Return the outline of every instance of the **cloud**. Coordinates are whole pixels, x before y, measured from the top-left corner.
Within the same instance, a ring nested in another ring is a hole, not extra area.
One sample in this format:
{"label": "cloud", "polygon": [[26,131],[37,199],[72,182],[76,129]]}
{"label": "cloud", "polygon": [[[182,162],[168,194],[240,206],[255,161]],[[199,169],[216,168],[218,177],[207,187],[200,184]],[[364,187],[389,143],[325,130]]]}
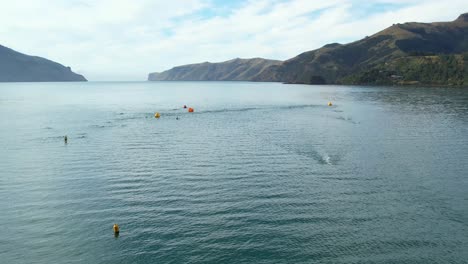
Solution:
{"label": "cloud", "polygon": [[443,1],[389,0],[379,0],[371,2],[360,0],[337,0],[321,1],[299,0],[264,0],[221,3],[213,0],[181,0],[161,1],[141,0],[137,1],[125,0],[77,1],[56,0],[46,1],[6,1],[0,10],[0,32],[2,44],[22,52],[45,57],[70,66],[91,80],[144,80],[148,72],[165,70],[177,65],[207,61],[222,61],[237,57],[263,57],[277,59],[287,59],[305,51],[317,48],[332,42],[349,42],[377,32],[394,23],[413,21],[429,22],[453,20],[461,13],[466,11],[466,2],[458,0]]}

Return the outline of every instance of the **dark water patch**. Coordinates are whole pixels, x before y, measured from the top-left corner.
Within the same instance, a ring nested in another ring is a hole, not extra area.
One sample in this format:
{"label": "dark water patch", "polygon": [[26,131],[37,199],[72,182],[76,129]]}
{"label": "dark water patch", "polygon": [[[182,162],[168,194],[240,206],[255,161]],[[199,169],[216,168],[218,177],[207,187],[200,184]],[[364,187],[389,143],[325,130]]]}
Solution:
{"label": "dark water patch", "polygon": [[320,152],[316,150],[311,146],[310,145],[308,149],[303,149],[303,146],[299,147],[292,146],[288,145],[282,145],[282,148],[295,153],[299,155],[311,158],[317,162],[318,164],[325,165],[337,165],[341,159],[340,155],[331,155],[327,154],[324,152]]}
{"label": "dark water patch", "polygon": [[245,112],[249,111],[258,110],[262,108],[252,107],[247,107],[245,108],[236,108],[238,109],[233,108],[229,109],[227,108],[223,109],[211,110],[205,110],[194,112],[197,113],[201,114],[206,113],[220,113],[237,112]]}
{"label": "dark water patch", "polygon": [[345,191],[340,193],[343,195],[350,196],[361,196],[374,195],[380,192],[372,191]]}
{"label": "dark water patch", "polygon": [[[379,178],[375,178],[371,177],[370,178],[366,177],[338,177],[322,176],[321,179],[337,181],[372,181],[379,180]],[[336,175],[334,174],[329,174],[332,175]]]}
{"label": "dark water patch", "polygon": [[285,106],[275,107],[278,109],[295,109],[312,108],[324,108],[327,106],[317,105],[306,104],[304,105],[293,105]]}
{"label": "dark water patch", "polygon": [[338,120],[341,120],[349,122],[353,124],[359,124],[359,123],[354,121],[351,117],[337,116],[339,117],[334,117]]}
{"label": "dark water patch", "polygon": [[64,141],[64,136],[66,135],[55,135],[57,136],[40,137],[29,139],[29,141],[34,142],[40,142],[44,143],[57,142],[63,143]]}
{"label": "dark water patch", "polygon": [[94,128],[99,129],[111,127],[112,126],[106,125],[99,125],[95,124],[93,125],[89,125],[90,128]]}
{"label": "dark water patch", "polygon": [[[77,137],[75,138],[79,139],[84,139],[88,137],[88,133],[77,133],[75,137],[74,135],[73,138]],[[72,138],[71,136],[70,138]]]}

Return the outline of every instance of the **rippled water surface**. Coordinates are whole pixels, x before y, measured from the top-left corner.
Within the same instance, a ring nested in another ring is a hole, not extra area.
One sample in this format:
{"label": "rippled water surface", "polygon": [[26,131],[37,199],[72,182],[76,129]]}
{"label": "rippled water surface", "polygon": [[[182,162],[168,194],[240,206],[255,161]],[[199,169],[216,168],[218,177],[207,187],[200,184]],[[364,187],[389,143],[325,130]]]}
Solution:
{"label": "rippled water surface", "polygon": [[[0,84],[0,263],[468,263],[468,90],[451,88],[309,86],[266,83],[175,82],[171,83],[89,83]],[[114,237],[112,226],[115,222],[121,226],[120,236]],[[195,113],[188,113],[181,108],[184,104],[195,108]],[[156,111],[162,113],[159,121],[153,117]],[[64,144],[63,135],[68,135],[68,144]]]}

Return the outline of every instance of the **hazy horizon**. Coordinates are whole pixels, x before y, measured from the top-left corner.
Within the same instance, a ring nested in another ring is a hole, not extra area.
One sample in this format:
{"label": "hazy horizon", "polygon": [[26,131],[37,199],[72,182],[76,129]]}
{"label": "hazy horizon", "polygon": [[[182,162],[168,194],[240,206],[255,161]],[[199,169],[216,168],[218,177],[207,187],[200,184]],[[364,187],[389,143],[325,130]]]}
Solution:
{"label": "hazy horizon", "polygon": [[312,50],[333,42],[346,43],[377,32],[395,23],[450,21],[466,11],[466,2],[458,0],[445,1],[379,0],[375,2],[334,0],[323,3],[302,0],[284,1],[273,0],[224,2],[216,0],[135,1],[126,0],[93,2],[88,0],[71,2],[55,0],[44,6],[42,1],[12,2],[3,4],[0,14],[2,40],[0,44],[26,54],[43,57],[71,67],[73,71],[82,74],[90,81],[144,81],[150,72],[163,71],[179,65],[203,62],[219,62],[239,57],[244,58],[260,57],[270,59],[285,60],[308,50]]}

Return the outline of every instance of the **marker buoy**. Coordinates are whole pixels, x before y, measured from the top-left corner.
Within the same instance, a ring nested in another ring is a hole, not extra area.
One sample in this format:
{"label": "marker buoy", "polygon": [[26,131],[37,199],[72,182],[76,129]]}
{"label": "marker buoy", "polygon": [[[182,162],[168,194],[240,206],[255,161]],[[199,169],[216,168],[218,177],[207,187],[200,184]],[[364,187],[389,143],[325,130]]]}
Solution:
{"label": "marker buoy", "polygon": [[116,224],[114,224],[113,227],[114,234],[118,234],[119,232],[119,226]]}
{"label": "marker buoy", "polygon": [[328,102],[328,106],[332,106],[332,102]]}
{"label": "marker buoy", "polygon": [[160,119],[160,113],[158,112],[156,112],[154,116],[154,117],[158,119],[159,117]]}
{"label": "marker buoy", "polygon": [[193,108],[188,108],[188,112],[192,112],[190,113],[194,112],[194,109]]}

